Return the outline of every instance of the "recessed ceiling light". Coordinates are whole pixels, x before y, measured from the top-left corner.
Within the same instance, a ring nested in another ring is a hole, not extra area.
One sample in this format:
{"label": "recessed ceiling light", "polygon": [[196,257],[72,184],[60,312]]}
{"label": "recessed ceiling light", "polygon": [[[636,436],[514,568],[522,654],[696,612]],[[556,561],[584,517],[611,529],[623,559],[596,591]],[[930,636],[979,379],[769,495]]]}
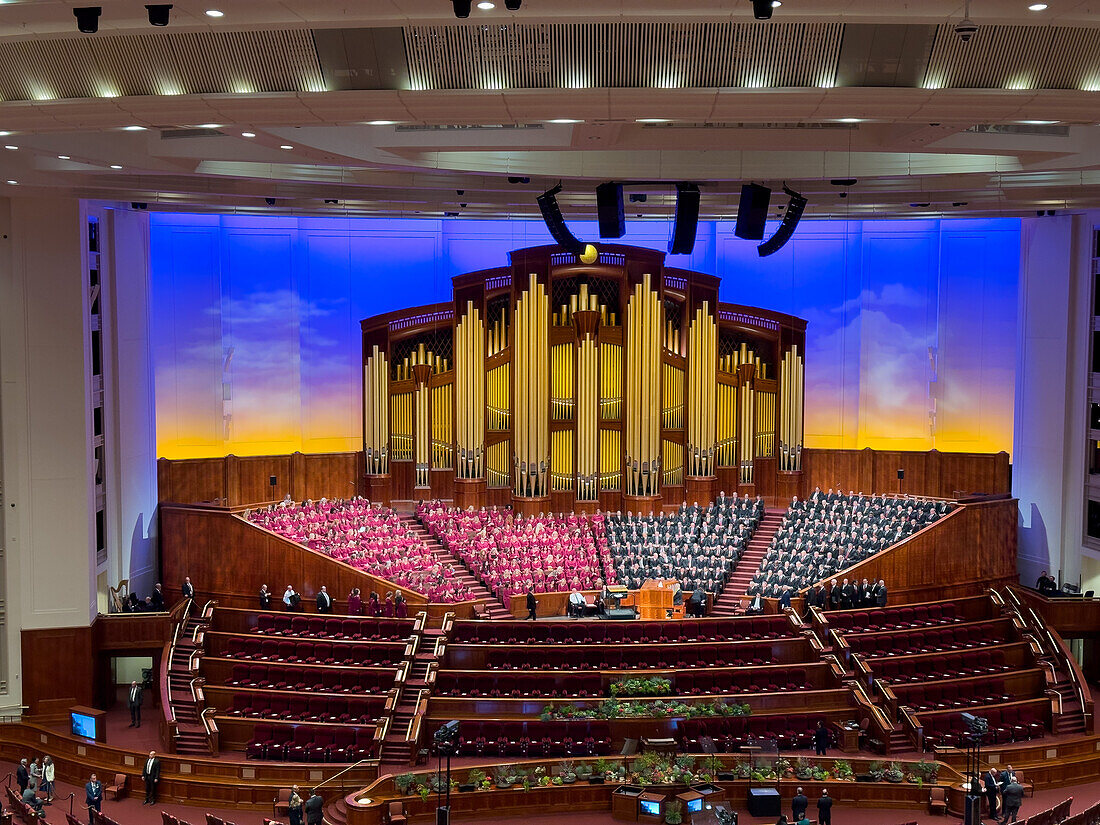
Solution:
{"label": "recessed ceiling light", "polygon": [[772,8],[778,8],[782,6],[782,4],[781,0],[772,0]]}
{"label": "recessed ceiling light", "polygon": [[1037,12],[1046,10],[1049,6],[1045,3],[1035,3],[1028,6],[1029,11]]}
{"label": "recessed ceiling light", "polygon": [[1060,121],[1052,120],[1023,120],[1019,123],[1026,125],[1052,125],[1057,123]]}
{"label": "recessed ceiling light", "polygon": [[670,119],[664,118],[640,118],[636,119],[636,123],[665,123],[670,122]]}
{"label": "recessed ceiling light", "polygon": [[241,136],[245,138],[252,138],[256,137],[256,134],[252,132],[243,132],[242,131]]}
{"label": "recessed ceiling light", "polygon": [[582,120],[566,118],[551,119],[549,122],[553,124],[576,124],[584,122]]}
{"label": "recessed ceiling light", "polygon": [[279,147],[284,150],[292,150],[294,147],[288,144],[284,144]]}
{"label": "recessed ceiling light", "polygon": [[845,123],[857,123],[861,122],[861,119],[852,117],[845,118],[840,118],[838,122]]}
{"label": "recessed ceiling light", "polygon": [[111,169],[120,170],[123,168],[121,165],[116,164],[112,164],[110,167]]}
{"label": "recessed ceiling light", "polygon": [[491,10],[495,8],[495,4],[493,2],[489,2],[489,0],[480,0],[482,1],[477,3],[477,7],[481,10]]}
{"label": "recessed ceiling light", "polygon": [[17,150],[19,147],[15,145],[5,145],[4,149],[11,150]]}
{"label": "recessed ceiling light", "polygon": [[57,155],[58,159],[65,160],[69,160],[71,156],[65,155]]}
{"label": "recessed ceiling light", "polygon": [[0,136],[8,136],[13,133],[9,131],[0,131]]}
{"label": "recessed ceiling light", "polygon": [[7,184],[12,185],[17,185],[18,181],[10,179],[6,181]]}
{"label": "recessed ceiling light", "polygon": [[220,124],[212,123],[199,124],[198,128],[205,129],[216,129],[220,128]]}
{"label": "recessed ceiling light", "polygon": [[214,18],[220,18],[224,16],[224,12],[220,10],[216,9],[209,9],[205,11],[206,16]]}
{"label": "recessed ceiling light", "polygon": [[368,122],[368,125],[379,126],[385,126],[394,125],[396,121],[388,120],[373,120]]}

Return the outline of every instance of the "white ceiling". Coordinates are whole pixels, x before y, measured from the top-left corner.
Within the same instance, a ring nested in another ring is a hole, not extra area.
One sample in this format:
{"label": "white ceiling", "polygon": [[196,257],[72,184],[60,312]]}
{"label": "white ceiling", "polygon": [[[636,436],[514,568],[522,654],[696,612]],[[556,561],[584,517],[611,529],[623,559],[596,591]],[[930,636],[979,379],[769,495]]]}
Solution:
{"label": "white ceiling", "polygon": [[[150,28],[141,2],[104,0],[99,35],[76,34],[71,1],[0,3],[0,111],[1,148],[0,191],[13,196],[48,193],[150,204],[150,208],[265,210],[304,213],[497,216],[537,214],[534,197],[563,178],[562,206],[568,217],[592,217],[595,183],[605,179],[694,180],[703,184],[703,217],[732,216],[742,181],[788,184],[811,198],[807,215],[912,216],[938,213],[983,215],[1100,207],[1100,0],[1051,0],[1043,13],[1027,12],[1028,0],[974,0],[971,15],[980,28],[970,44],[957,40],[951,27],[962,17],[962,1],[785,0],[771,23],[752,22],[750,0],[617,0],[525,0],[522,12],[474,11],[469,22],[454,21],[449,0],[292,1],[214,0],[176,2],[168,29]],[[346,66],[377,58],[378,88],[348,88],[322,44],[347,44]],[[671,186],[653,184],[628,190],[648,193],[646,204],[628,205],[628,214],[664,218],[673,207]],[[890,81],[897,85],[831,86],[838,76]],[[858,178],[851,190],[830,184],[833,178]],[[226,11],[217,21],[203,14],[210,7]],[[385,75],[397,65],[408,78]],[[374,28],[375,39],[354,33]]]}

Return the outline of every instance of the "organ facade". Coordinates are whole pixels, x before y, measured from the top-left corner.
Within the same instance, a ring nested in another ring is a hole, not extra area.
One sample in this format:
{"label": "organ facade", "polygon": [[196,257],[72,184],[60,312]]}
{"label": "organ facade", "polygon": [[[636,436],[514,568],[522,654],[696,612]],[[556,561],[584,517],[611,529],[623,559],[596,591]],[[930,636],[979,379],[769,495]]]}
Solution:
{"label": "organ facade", "polygon": [[587,264],[551,245],[512,251],[509,266],[454,277],[452,302],[401,310],[363,320],[363,489],[373,501],[453,499],[457,506],[510,505],[522,513],[612,510],[655,512],[685,500],[709,503],[719,490],[784,499],[799,492],[803,435],[805,321],[786,314],[718,302],[719,278],[664,266],[664,253],[628,246],[602,245],[597,262]]}

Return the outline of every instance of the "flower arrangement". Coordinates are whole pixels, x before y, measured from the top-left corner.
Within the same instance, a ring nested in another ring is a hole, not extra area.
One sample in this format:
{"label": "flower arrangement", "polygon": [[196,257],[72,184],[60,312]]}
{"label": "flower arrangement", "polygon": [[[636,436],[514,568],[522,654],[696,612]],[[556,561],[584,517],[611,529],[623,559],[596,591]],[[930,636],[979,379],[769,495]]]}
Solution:
{"label": "flower arrangement", "polygon": [[749,716],[751,712],[750,705],[716,700],[706,703],[691,704],[674,700],[657,700],[650,702],[631,701],[621,702],[616,699],[606,699],[596,707],[580,708],[571,703],[556,706],[546,705],[539,716],[542,721],[577,719],[654,718],[682,717],[684,718]]}
{"label": "flower arrangement", "polygon": [[839,780],[853,780],[854,774],[851,764],[845,760],[836,760],[832,767],[833,777]]}
{"label": "flower arrangement", "polygon": [[610,685],[609,692],[612,697],[627,696],[667,696],[672,694],[672,684],[670,679],[663,677],[655,677],[651,678],[634,678],[619,680]]}
{"label": "flower arrangement", "polygon": [[904,773],[897,762],[891,762],[889,766],[884,773],[883,777],[886,781],[894,783],[901,783],[904,779]]}

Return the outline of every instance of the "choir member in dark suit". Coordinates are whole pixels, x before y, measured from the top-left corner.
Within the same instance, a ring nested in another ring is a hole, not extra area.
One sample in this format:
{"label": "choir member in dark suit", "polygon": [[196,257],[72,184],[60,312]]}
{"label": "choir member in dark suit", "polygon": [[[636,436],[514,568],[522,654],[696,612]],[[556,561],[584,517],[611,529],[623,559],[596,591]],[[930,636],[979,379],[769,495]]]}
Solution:
{"label": "choir member in dark suit", "polygon": [[885,607],[887,604],[887,588],[884,581],[881,578],[875,586],[874,593],[875,605],[878,607]]}
{"label": "choir member in dark suit", "polygon": [[259,603],[260,609],[265,610],[269,609],[271,598],[270,593],[266,584],[263,584],[259,592]]}
{"label": "choir member in dark suit", "polygon": [[183,598],[187,599],[190,598],[194,598],[194,588],[189,577],[185,577],[184,583],[181,589],[182,591]]}
{"label": "choir member in dark suit", "polygon": [[155,586],[150,598],[151,598],[151,603],[154,611],[163,611],[165,608],[165,601],[161,583],[157,582]]}
{"label": "choir member in dark suit", "polygon": [[841,591],[837,579],[833,578],[830,583],[829,600],[829,605],[831,609],[836,610],[840,609],[842,597]]}
{"label": "choir member in dark suit", "polygon": [[533,620],[537,620],[537,600],[534,595],[533,590],[529,588],[526,595],[526,608],[528,612],[527,618]]}

